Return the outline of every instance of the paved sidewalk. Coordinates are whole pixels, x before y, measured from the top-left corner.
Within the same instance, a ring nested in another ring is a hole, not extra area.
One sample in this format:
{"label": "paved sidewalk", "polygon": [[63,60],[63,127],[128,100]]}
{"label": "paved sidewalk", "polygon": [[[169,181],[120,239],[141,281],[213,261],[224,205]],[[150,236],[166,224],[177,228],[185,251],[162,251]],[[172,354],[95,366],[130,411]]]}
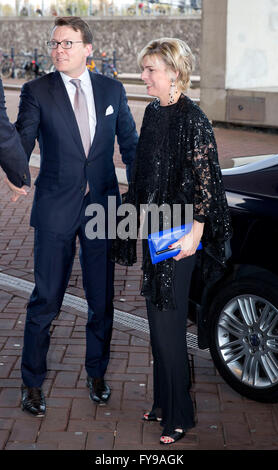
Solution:
{"label": "paved sidewalk", "polygon": [[[16,205],[9,202],[9,193],[1,179],[0,186],[1,198],[0,281],[0,448],[5,449],[40,449],[109,450],[113,449],[162,450],[158,441],[162,428],[156,423],[142,423],[142,413],[150,408],[152,400],[152,360],[146,324],[146,313],[144,299],[138,294],[141,280],[140,261],[134,266],[128,268],[116,266],[115,292],[116,320],[114,324],[112,343],[112,352],[107,377],[112,389],[112,395],[108,405],[96,406],[89,400],[85,382],[86,375],[84,365],[86,315],[79,262],[76,257],[67,293],[67,299],[59,317],[53,324],[51,344],[48,360],[49,373],[44,385],[48,408],[46,417],[42,419],[30,416],[20,410],[20,362],[26,306],[33,281],[33,264],[32,255],[33,231],[29,226],[29,214],[33,191]],[[230,389],[216,372],[208,352],[189,347],[193,382],[192,395],[195,403],[197,425],[184,439],[167,449],[177,450],[198,449],[277,449],[278,405],[259,404],[243,398]],[[193,336],[196,327],[189,324],[189,331]],[[36,176],[38,169],[32,169],[32,177]]]}
{"label": "paved sidewalk", "polygon": [[[139,295],[141,279],[140,260],[140,246],[138,264],[129,268],[116,266],[115,287],[115,318],[112,341],[112,352],[107,377],[112,389],[111,398],[107,405],[96,406],[89,399],[85,383],[86,374],[84,367],[86,311],[79,260],[76,256],[64,304],[59,318],[53,323],[51,345],[48,360],[49,373],[44,385],[48,408],[46,417],[42,419],[30,416],[20,410],[20,362],[26,306],[33,283],[33,229],[29,227],[30,210],[33,196],[33,186],[27,197],[16,204],[10,202],[10,195],[3,181],[3,175],[0,170],[0,379],[0,448],[12,450],[26,449],[121,450],[171,450],[236,449],[278,449],[278,404],[261,404],[245,399],[232,390],[217,373],[208,352],[198,350],[194,343],[196,327],[189,323],[189,347],[193,386],[192,393],[196,411],[196,427],[188,433],[186,437],[173,446],[163,447],[158,443],[162,428],[156,423],[144,423],[141,419],[143,413],[150,408],[152,401],[152,360],[149,339],[144,298]],[[232,130],[218,129],[216,133],[219,145],[221,166],[225,166],[234,155],[250,155],[257,149],[258,153],[272,153],[278,150],[278,135]],[[139,130],[143,108],[134,102],[131,107]],[[32,168],[32,180],[38,175],[38,168]],[[115,160],[117,166],[121,166],[116,147]]]}

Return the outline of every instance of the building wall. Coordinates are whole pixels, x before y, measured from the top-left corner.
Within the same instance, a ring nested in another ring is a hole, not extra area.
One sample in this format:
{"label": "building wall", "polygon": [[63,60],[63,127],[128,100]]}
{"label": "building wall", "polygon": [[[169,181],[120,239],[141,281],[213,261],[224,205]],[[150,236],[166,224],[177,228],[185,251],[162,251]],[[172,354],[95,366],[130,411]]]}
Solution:
{"label": "building wall", "polygon": [[[184,40],[188,43],[196,57],[196,64],[195,73],[199,75],[200,62],[201,20],[199,16],[187,18],[175,17],[160,17],[140,18],[132,18],[114,17],[114,19],[102,18],[84,18],[89,24],[93,33],[94,39],[93,48],[97,57],[104,50],[108,56],[112,56],[113,49],[117,51],[117,57],[121,59],[118,65],[119,72],[132,73],[139,72],[136,59],[137,54],[150,40],[161,37],[177,37]],[[45,43],[49,37],[54,20],[53,18],[6,18],[2,17],[0,20],[0,47],[4,52],[9,52],[11,47],[15,48],[16,55],[22,51],[32,51],[37,47],[40,54],[49,54]]]}
{"label": "building wall", "polygon": [[278,0],[203,0],[202,20],[201,59],[201,82],[200,103],[201,107],[212,121],[217,121],[254,126],[278,127],[278,69],[277,54],[278,32]]}
{"label": "building wall", "polygon": [[278,66],[277,55],[278,33],[278,0],[228,0],[227,23],[227,51],[226,74],[226,89],[233,88],[276,87],[278,82]]}

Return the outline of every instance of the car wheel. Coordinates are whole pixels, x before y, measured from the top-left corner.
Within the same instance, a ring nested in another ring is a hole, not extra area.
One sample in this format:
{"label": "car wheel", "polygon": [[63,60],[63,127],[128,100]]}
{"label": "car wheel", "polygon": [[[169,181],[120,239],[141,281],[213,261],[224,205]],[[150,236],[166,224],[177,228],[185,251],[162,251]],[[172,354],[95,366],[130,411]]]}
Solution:
{"label": "car wheel", "polygon": [[277,289],[270,285],[264,285],[263,281],[250,278],[232,282],[221,289],[215,298],[210,309],[209,322],[209,331],[210,351],[215,365],[220,374],[231,387],[242,395],[251,399],[262,402],[274,403],[278,401],[278,298]]}

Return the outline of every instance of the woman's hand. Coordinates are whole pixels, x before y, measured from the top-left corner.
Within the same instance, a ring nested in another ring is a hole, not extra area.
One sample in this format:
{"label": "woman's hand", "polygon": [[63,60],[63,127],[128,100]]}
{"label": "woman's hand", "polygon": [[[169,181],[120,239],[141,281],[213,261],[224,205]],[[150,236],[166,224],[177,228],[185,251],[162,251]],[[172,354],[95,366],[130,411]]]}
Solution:
{"label": "woman's hand", "polygon": [[181,259],[186,257],[191,256],[195,253],[199,245],[203,232],[204,227],[204,223],[201,223],[195,220],[194,219],[192,228],[190,232],[184,236],[174,243],[169,246],[170,248],[174,248],[179,245],[181,246],[181,249],[177,256],[173,257],[177,262]]}

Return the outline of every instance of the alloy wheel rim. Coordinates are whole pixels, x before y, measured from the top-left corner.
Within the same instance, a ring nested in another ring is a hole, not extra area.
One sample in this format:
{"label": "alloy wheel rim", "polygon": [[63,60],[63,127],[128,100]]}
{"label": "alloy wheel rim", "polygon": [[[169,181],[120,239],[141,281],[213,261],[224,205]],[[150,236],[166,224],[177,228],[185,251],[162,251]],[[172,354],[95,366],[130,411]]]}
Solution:
{"label": "alloy wheel rim", "polygon": [[225,305],[220,314],[216,332],[218,353],[224,365],[242,384],[259,389],[272,387],[278,384],[278,310],[267,300],[261,297],[251,294],[246,294],[235,297]]}

